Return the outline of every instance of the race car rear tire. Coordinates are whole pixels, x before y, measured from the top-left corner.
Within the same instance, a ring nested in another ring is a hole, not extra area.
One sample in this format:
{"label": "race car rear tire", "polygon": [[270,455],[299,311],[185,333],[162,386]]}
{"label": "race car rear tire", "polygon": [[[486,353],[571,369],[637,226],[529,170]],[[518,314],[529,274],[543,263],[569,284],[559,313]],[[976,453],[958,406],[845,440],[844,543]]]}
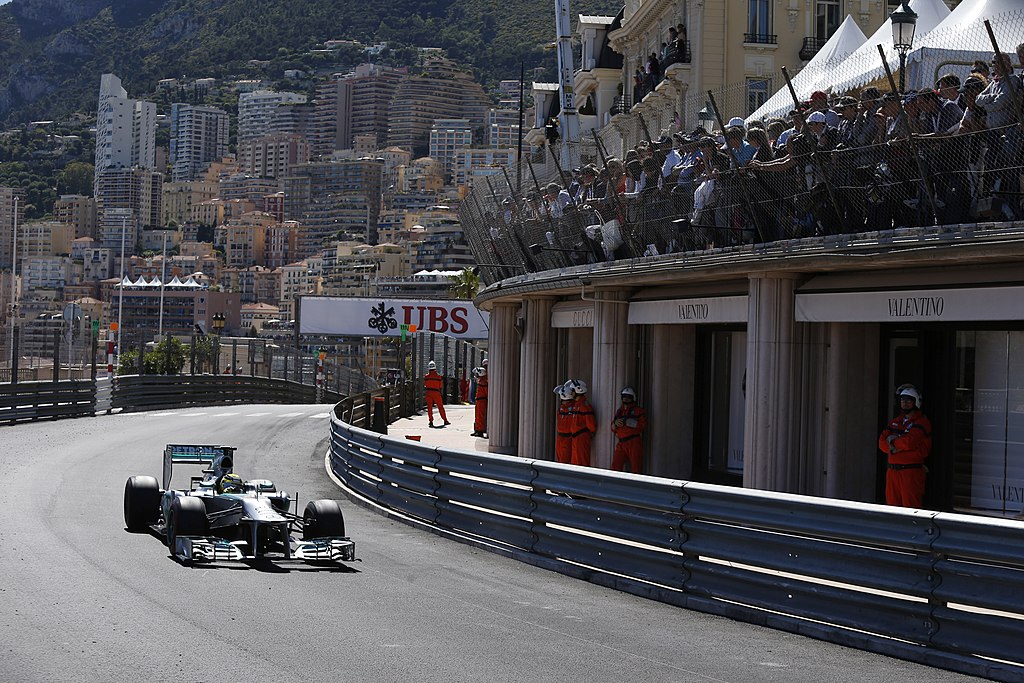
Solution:
{"label": "race car rear tire", "polygon": [[176,536],[207,536],[209,532],[209,526],[204,502],[200,498],[187,496],[178,496],[173,500],[166,528],[167,545],[174,553]]}
{"label": "race car rear tire", "polygon": [[342,510],[338,502],[334,500],[314,500],[307,503],[303,516],[303,540],[310,540],[328,537],[345,537],[345,524]]}
{"label": "race car rear tire", "polygon": [[160,495],[159,485],[156,479],[150,476],[132,476],[126,482],[124,494],[124,518],[127,529],[131,531],[140,531],[157,522],[160,512]]}

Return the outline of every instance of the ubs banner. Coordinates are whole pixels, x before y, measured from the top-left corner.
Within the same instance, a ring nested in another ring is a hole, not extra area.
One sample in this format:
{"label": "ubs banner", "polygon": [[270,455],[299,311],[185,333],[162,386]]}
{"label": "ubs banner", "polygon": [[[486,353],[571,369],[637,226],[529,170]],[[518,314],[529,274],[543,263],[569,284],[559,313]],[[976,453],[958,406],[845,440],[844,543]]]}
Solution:
{"label": "ubs banner", "polygon": [[367,337],[372,336],[400,336],[402,325],[414,325],[417,331],[433,332],[461,339],[486,339],[488,335],[488,314],[476,308],[470,300],[427,300],[371,298],[311,297],[300,297],[299,334]]}

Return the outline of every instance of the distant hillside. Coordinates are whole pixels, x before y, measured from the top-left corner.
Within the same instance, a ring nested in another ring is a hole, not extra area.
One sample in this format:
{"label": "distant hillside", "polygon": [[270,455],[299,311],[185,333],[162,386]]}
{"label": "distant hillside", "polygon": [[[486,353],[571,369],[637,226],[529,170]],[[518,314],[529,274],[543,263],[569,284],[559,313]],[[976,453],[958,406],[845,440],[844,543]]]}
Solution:
{"label": "distant hillside", "polygon": [[[308,51],[328,39],[350,39],[367,45],[386,41],[392,49],[380,59],[397,63],[415,60],[415,47],[442,47],[454,60],[472,67],[484,83],[518,77],[521,60],[529,70],[542,67],[549,78],[554,78],[554,52],[543,47],[554,39],[554,2],[547,0],[379,0],[369,3],[346,0],[13,0],[0,8],[0,121],[9,124],[94,110],[100,74],[111,71],[121,76],[131,96],[152,92],[158,79],[173,77],[252,77],[279,78],[287,68],[326,72],[361,61],[359,50],[343,50],[334,56]],[[572,14],[617,14],[622,2],[590,0],[572,4]]]}

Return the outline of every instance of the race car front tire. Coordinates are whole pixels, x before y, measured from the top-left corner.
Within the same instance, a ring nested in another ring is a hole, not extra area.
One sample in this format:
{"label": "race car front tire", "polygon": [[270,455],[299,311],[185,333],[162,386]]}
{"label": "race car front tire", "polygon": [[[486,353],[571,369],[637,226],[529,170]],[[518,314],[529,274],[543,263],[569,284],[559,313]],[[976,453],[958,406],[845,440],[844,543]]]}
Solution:
{"label": "race car front tire", "polygon": [[337,501],[324,499],[311,501],[306,505],[303,517],[303,540],[309,540],[328,537],[345,537],[345,525],[342,509]]}
{"label": "race car front tire", "polygon": [[131,531],[142,531],[157,521],[160,511],[160,495],[159,485],[156,479],[150,476],[132,476],[126,482],[124,494],[124,518],[127,529]]}
{"label": "race car front tire", "polygon": [[173,554],[175,550],[176,536],[207,536],[209,532],[209,526],[204,502],[199,498],[187,496],[178,496],[173,500],[166,528],[167,543]]}

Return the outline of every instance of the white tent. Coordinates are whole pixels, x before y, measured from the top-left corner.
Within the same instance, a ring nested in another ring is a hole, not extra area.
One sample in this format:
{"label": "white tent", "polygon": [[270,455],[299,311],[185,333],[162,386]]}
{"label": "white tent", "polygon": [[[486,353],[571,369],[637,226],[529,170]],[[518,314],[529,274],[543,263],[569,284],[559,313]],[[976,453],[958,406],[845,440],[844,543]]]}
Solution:
{"label": "white tent", "polygon": [[[858,49],[844,59],[838,60],[825,65],[826,73],[818,83],[816,89],[839,94],[855,89],[885,78],[885,72],[877,46],[882,45],[888,63],[895,79],[898,80],[899,57],[893,46],[891,21],[886,20]],[[909,6],[918,16],[916,25],[915,42],[921,40],[940,24],[951,12],[942,0],[910,0]]]}
{"label": "white tent", "polygon": [[[804,102],[817,89],[816,85],[827,72],[825,65],[844,58],[853,52],[864,43],[866,37],[851,15],[848,15],[833,35],[818,52],[792,79],[792,85],[799,99]],[[789,89],[783,83],[781,88],[751,115],[746,119],[750,121],[781,115],[793,109],[793,102]]]}
{"label": "white tent", "polygon": [[965,0],[932,31],[919,41],[915,39],[915,48],[908,56],[908,83],[917,88],[933,86],[939,75],[949,72],[955,73],[963,80],[969,72],[972,62],[978,58],[990,63],[994,49],[983,22],[988,19],[999,47],[1016,61],[1014,54],[1016,46],[1024,41],[1024,0]]}

